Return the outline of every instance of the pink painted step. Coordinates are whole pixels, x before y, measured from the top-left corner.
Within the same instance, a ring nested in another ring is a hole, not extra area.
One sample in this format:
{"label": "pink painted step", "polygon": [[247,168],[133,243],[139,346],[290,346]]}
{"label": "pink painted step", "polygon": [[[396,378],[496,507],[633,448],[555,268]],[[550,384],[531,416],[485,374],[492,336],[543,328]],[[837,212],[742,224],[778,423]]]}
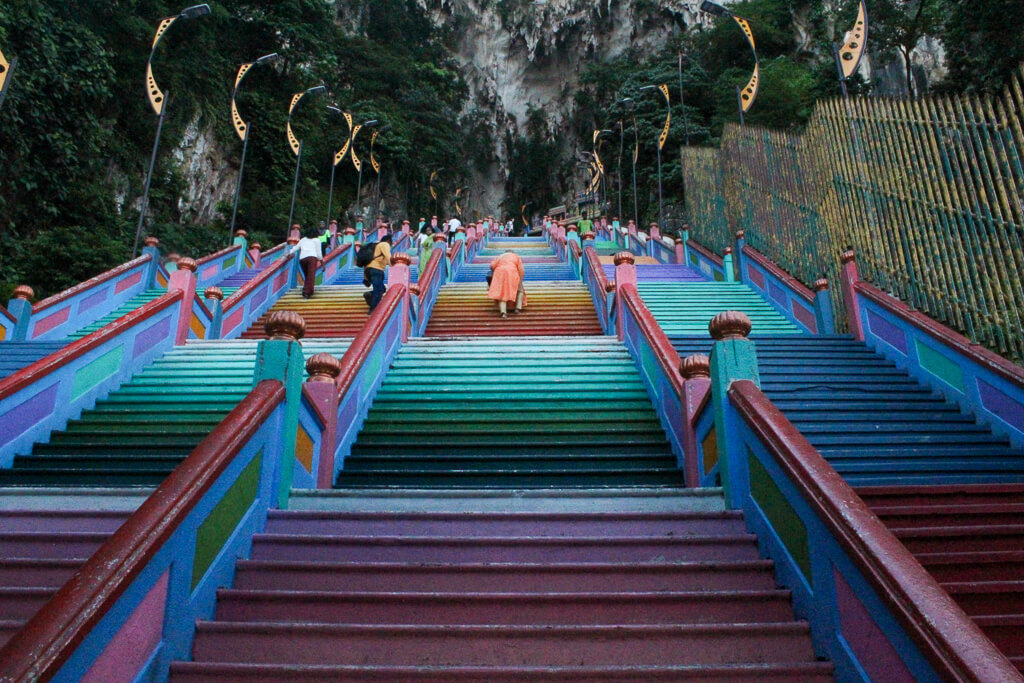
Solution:
{"label": "pink painted step", "polygon": [[823,662],[720,665],[716,666],[630,667],[446,667],[442,669],[417,667],[371,666],[323,666],[311,667],[247,664],[219,664],[180,662],[172,665],[172,683],[223,683],[227,680],[244,680],[248,683],[302,683],[320,681],[386,681],[392,683],[399,681],[481,683],[507,683],[529,681],[552,683],[569,683],[614,681],[618,683],[646,683],[650,681],[726,681],[733,683],[829,683],[834,680],[832,664]]}
{"label": "pink painted step", "polygon": [[297,536],[263,534],[255,536],[253,559],[278,560],[302,557],[307,561],[326,562],[360,561],[449,562],[641,562],[659,559],[682,562],[707,561],[738,561],[758,559],[756,537],[750,534],[699,536],[657,539],[624,537],[559,538],[503,537],[453,539],[424,537],[379,536]]}
{"label": "pink painted step", "polygon": [[83,532],[114,533],[126,519],[125,513],[118,511],[6,511],[0,512],[0,533],[21,532],[40,532],[44,533],[67,532]]}
{"label": "pink painted step", "polygon": [[392,563],[315,563],[280,561],[240,561],[236,569],[235,588],[244,590],[339,591],[387,591],[399,586],[408,591],[502,591],[513,585],[525,592],[554,591],[618,591],[633,592],[677,590],[682,585],[691,590],[723,591],[736,590],[771,590],[775,585],[772,562],[763,560],[749,562],[659,563],[482,564],[436,565]]}
{"label": "pink painted step", "polygon": [[428,666],[609,666],[628,662],[634,665],[686,665],[807,661],[813,658],[807,624],[801,623],[656,626],[560,626],[537,628],[530,626],[439,626],[284,624],[272,623],[199,622],[192,651],[196,661],[242,662],[263,663]]}
{"label": "pink painted step", "polygon": [[272,511],[266,529],[268,534],[303,534],[344,535],[354,533],[363,535],[376,534],[411,536],[440,536],[461,538],[487,536],[547,537],[552,538],[610,536],[631,537],[684,536],[744,533],[742,514],[733,511],[646,514],[642,513],[556,514],[516,513],[382,513],[350,514],[340,517],[337,513],[322,511]]}
{"label": "pink painted step", "polygon": [[273,592],[222,590],[218,596],[217,620],[232,622],[313,622],[321,624],[381,624],[520,625],[683,624],[752,622],[761,623],[785,621],[792,616],[789,590],[751,591],[623,593],[527,593],[522,591],[499,593],[459,593],[414,592],[386,593]]}

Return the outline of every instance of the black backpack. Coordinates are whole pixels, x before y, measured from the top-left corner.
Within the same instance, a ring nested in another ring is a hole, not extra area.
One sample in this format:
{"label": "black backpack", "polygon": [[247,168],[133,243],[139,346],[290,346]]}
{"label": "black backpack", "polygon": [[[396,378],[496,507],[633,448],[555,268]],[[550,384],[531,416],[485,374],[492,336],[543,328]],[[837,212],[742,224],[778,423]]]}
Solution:
{"label": "black backpack", "polygon": [[355,267],[365,268],[374,260],[377,243],[375,242],[369,242],[360,246],[355,259]]}

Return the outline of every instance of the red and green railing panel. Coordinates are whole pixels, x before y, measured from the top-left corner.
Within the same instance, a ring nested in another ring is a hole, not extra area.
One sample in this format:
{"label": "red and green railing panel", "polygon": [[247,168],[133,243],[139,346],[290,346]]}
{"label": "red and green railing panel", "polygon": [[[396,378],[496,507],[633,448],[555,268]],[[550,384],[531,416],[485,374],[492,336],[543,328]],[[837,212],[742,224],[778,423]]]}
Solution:
{"label": "red and green railing panel", "polygon": [[246,330],[284,294],[293,286],[296,276],[296,261],[293,255],[286,255],[265,269],[222,302],[220,318],[220,334],[218,338],[231,339],[236,337]]}
{"label": "red and green railing panel", "polygon": [[165,680],[171,660],[189,658],[195,620],[212,615],[218,587],[229,585],[237,557],[248,555],[253,534],[263,530],[269,508],[274,505],[283,449],[280,435],[288,409],[285,384],[277,380],[261,380],[252,391],[85,564],[74,580],[66,584],[0,652],[0,678],[9,681],[60,681]]}
{"label": "red and green railing panel", "polygon": [[608,281],[598,255],[593,247],[588,245],[583,249],[583,257],[582,278],[590,294],[605,334],[610,335],[615,333],[614,322],[612,316],[614,305],[614,285]]}
{"label": "red and green railing panel", "polygon": [[390,287],[362,330],[340,360],[322,354],[312,357],[307,365],[311,379],[303,385],[292,478],[289,484],[295,488],[331,488],[341,470],[382,382],[408,333],[409,320],[406,312],[410,293],[406,284],[398,283]]}
{"label": "red and green railing panel", "polygon": [[[50,432],[118,386],[177,343],[182,343],[182,320],[188,321],[191,312],[188,290],[174,289],[168,293],[89,335],[73,342],[57,352],[0,381],[0,423],[5,427],[0,433],[0,466],[10,467],[15,454],[28,452],[36,441],[44,440]],[[183,272],[177,279],[184,279],[192,274]]]}
{"label": "red and green railing panel", "polygon": [[197,260],[197,287],[201,290],[208,286],[215,285],[227,277],[238,272],[246,267],[245,256],[247,252],[247,245],[244,237],[236,237],[235,242],[232,246]]}
{"label": "red and green railing panel", "polygon": [[[711,358],[711,399],[698,406],[696,442],[701,451],[698,462],[718,463],[729,507],[743,509],[751,531],[757,535],[762,553],[774,561],[778,583],[792,590],[796,614],[809,621],[817,654],[834,662],[838,680],[1018,680],[1018,672],[836,472],[758,388],[756,354],[734,312],[720,315],[711,326],[716,339]],[[710,413],[714,431],[704,429]]]}
{"label": "red and green railing panel", "polygon": [[448,261],[445,255],[443,243],[437,243],[430,256],[422,275],[416,284],[410,288],[414,295],[410,310],[410,315],[412,322],[412,336],[421,336],[425,330],[434,306],[439,295],[440,289],[449,279],[447,268]]}
{"label": "red and green railing panel", "polygon": [[917,378],[973,414],[999,434],[1006,436],[1018,448],[1024,447],[1024,369],[981,346],[859,278],[853,254],[848,253],[841,277],[848,318],[855,322],[850,327],[855,336]]}
{"label": "red and green railing panel", "polygon": [[9,340],[13,340],[15,331],[17,324],[17,319],[9,312],[7,308],[0,306],[0,341]]}

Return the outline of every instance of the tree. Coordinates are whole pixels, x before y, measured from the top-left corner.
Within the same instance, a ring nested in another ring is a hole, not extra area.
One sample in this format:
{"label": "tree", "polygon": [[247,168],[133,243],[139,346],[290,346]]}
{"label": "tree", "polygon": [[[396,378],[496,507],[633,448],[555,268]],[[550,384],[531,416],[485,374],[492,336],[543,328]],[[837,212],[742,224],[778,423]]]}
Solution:
{"label": "tree", "polygon": [[902,59],[906,75],[906,92],[909,97],[916,98],[921,94],[913,74],[912,56],[921,39],[927,36],[939,36],[943,18],[948,9],[947,0],[875,0],[870,7],[870,38],[873,54],[886,61],[897,56]]}

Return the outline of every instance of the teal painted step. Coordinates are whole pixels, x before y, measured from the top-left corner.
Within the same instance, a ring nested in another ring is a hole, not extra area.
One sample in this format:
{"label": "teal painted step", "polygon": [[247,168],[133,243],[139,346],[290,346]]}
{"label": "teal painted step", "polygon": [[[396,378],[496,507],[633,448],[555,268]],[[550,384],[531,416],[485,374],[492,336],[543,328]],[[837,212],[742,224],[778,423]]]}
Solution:
{"label": "teal painted step", "polygon": [[162,296],[167,291],[162,289],[150,289],[130,299],[114,310],[90,324],[83,327],[76,332],[68,336],[68,340],[77,340],[90,334],[113,322],[119,318]]}
{"label": "teal painted step", "polygon": [[[258,341],[229,341],[192,342],[168,353],[107,398],[51,436],[49,442],[36,444],[31,455],[16,456],[13,469],[0,471],[0,486],[154,486],[159,484],[223,419],[251,389]],[[348,339],[302,340],[306,357],[327,351],[340,358],[348,347]]]}
{"label": "teal painted step", "polygon": [[376,398],[337,482],[339,486],[393,486],[514,488],[605,486],[679,486],[682,481],[675,459],[629,353],[617,340],[605,337],[520,337],[446,340],[415,339],[401,350]]}
{"label": "teal painted step", "polygon": [[739,283],[639,283],[638,290],[645,303],[667,335],[708,335],[708,323],[715,315],[728,310],[738,310],[749,316],[753,324],[752,335],[779,334],[801,334],[802,330],[780,313],[749,286]]}

